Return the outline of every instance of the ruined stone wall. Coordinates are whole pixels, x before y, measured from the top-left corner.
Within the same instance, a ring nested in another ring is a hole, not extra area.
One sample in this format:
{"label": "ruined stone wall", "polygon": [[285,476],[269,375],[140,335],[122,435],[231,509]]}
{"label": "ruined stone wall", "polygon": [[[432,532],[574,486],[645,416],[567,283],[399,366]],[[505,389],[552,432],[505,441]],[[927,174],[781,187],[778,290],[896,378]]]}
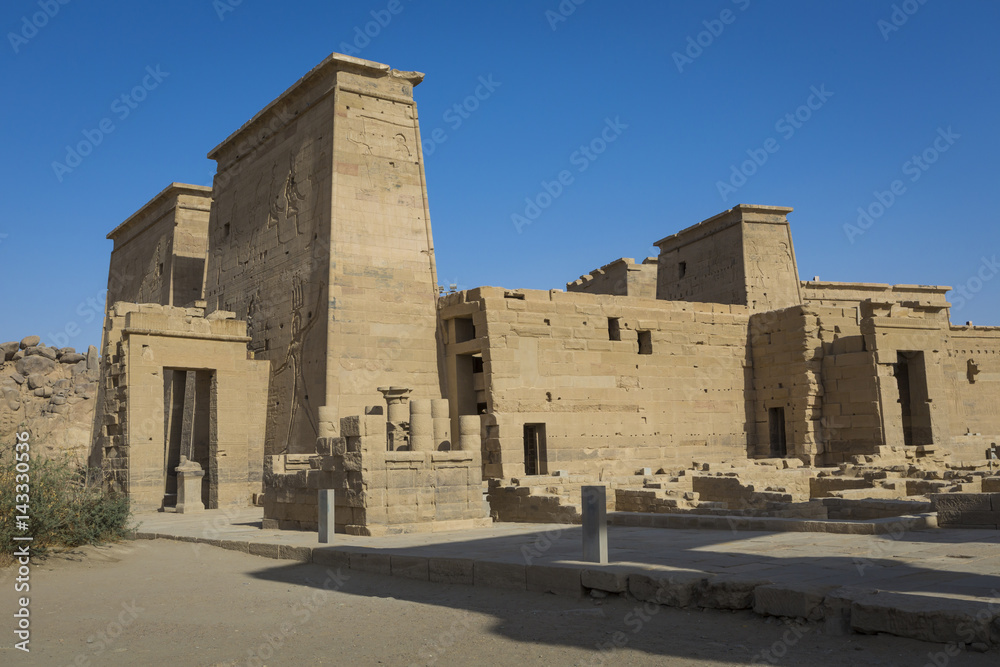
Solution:
{"label": "ruined stone wall", "polygon": [[187,306],[202,298],[205,263],[208,245],[207,232],[212,199],[210,188],[175,183],[169,186],[107,236],[115,242],[110,264],[107,303],[113,304],[119,301]]}
{"label": "ruined stone wall", "polygon": [[[753,453],[758,456],[784,456],[797,458],[812,465],[823,450],[821,433],[822,401],[820,388],[823,363],[820,320],[817,314],[799,306],[782,310],[755,314],[750,319],[755,405],[756,446]],[[786,452],[772,451],[771,435],[772,421],[782,422],[785,435]]]}
{"label": "ruined stone wall", "polygon": [[[747,344],[748,309],[736,306],[668,302],[612,296],[480,288],[442,298],[442,319],[471,319],[475,339],[447,342],[448,360],[482,354],[487,417],[484,474],[493,478],[525,475],[524,424],[544,424],[545,465],[540,474],[563,470],[573,473],[623,472],[645,467],[686,467],[693,461],[747,456],[748,424],[754,407]],[[450,389],[453,406],[465,404],[457,391]],[[613,340],[608,320],[616,320],[619,340]]]}
{"label": "ruined stone wall", "polygon": [[301,455],[268,457],[266,464],[264,508],[264,528],[316,530],[318,526],[318,490],[334,489],[335,510],[333,518],[336,532],[358,535],[380,535],[407,532],[425,532],[463,529],[490,524],[483,502],[480,453],[477,449],[466,451],[387,451],[386,417],[369,408],[369,414],[341,419],[339,438],[320,438],[317,448],[322,454],[313,456]]}
{"label": "ruined stone wall", "polygon": [[657,258],[648,256],[641,264],[636,264],[633,258],[622,258],[593,271],[566,285],[567,292],[582,292],[592,294],[605,294],[619,296],[631,296],[650,299],[656,298]]}
{"label": "ruined stone wall", "polygon": [[950,391],[948,401],[952,437],[948,444],[955,458],[962,460],[977,460],[983,458],[985,450],[993,443],[1000,443],[1000,329],[993,327],[951,327],[944,372],[947,377]]}

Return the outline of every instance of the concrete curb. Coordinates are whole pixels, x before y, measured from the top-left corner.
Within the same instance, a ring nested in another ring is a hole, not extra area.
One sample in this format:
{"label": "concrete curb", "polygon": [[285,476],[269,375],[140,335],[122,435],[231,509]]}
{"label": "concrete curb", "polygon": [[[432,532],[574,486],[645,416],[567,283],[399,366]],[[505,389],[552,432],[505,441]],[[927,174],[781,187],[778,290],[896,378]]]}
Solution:
{"label": "concrete curb", "polygon": [[627,594],[640,601],[681,608],[707,608],[723,610],[753,610],[757,615],[795,618],[813,622],[824,622],[827,634],[882,633],[931,642],[1000,646],[1000,598],[973,600],[912,595],[829,585],[779,584],[755,578],[662,567],[614,564],[604,565],[572,561],[542,564],[386,553],[361,547],[306,547],[237,540],[213,540],[152,533],[135,532],[131,539],[144,540],[164,539],[213,546],[274,559],[348,569],[360,572],[426,581],[498,589],[550,593],[579,599],[593,590],[609,594]]}
{"label": "concrete curb", "polygon": [[912,530],[936,529],[938,525],[936,512],[862,521],[846,521],[790,518],[702,515],[686,513],[669,514],[656,514],[637,512],[612,512],[607,514],[611,526],[675,529],[693,529],[772,532],[816,532],[840,534],[873,535],[889,534]]}

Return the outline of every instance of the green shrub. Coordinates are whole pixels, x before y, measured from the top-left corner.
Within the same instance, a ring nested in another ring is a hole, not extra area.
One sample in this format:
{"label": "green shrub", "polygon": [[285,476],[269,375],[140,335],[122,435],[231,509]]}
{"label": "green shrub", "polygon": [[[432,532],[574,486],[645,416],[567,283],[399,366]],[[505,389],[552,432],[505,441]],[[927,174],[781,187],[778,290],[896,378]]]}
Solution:
{"label": "green shrub", "polygon": [[[30,535],[34,538],[31,544],[33,554],[44,554],[48,549],[76,547],[86,544],[97,544],[122,539],[131,528],[131,511],[128,498],[122,495],[105,492],[100,482],[100,472],[86,469],[65,457],[41,458],[32,457],[29,470],[30,484],[27,532],[17,529],[16,518],[23,513],[17,510],[16,495],[17,473],[12,443],[5,443],[0,452],[0,556],[11,554],[20,543],[13,541],[14,536]],[[32,450],[38,444],[32,442]]]}

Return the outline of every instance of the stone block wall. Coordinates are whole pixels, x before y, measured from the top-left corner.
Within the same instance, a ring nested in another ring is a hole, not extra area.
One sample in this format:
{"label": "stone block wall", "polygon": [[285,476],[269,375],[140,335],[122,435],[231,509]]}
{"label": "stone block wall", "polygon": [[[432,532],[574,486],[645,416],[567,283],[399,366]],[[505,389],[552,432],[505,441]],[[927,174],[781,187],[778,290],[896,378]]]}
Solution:
{"label": "stone block wall", "polygon": [[657,257],[647,257],[638,265],[633,258],[622,258],[593,271],[566,285],[566,291],[621,296],[631,296],[651,299],[656,297]]}
{"label": "stone block wall", "polygon": [[[800,306],[754,315],[750,319],[755,405],[754,419],[756,432],[755,456],[784,456],[797,458],[812,465],[823,451],[821,431],[822,400],[820,396],[822,353],[820,321],[816,314]],[[781,452],[772,448],[772,422],[779,418],[782,414],[786,452]]]}
{"label": "stone block wall", "polygon": [[956,459],[967,461],[982,459],[986,450],[994,444],[1000,444],[1000,328],[994,327],[962,326],[950,328],[944,371],[949,389],[947,402],[950,416],[951,438],[947,444]]}
{"label": "stone block wall", "polygon": [[246,320],[256,358],[271,361],[266,453],[311,453],[320,431],[320,410],[335,430],[340,416],[360,413],[379,400],[378,385],[403,384],[413,388],[415,398],[441,396],[437,362],[436,280],[417,113],[412,91],[423,75],[335,53],[317,66],[208,154],[218,162],[211,221],[207,299]]}
{"label": "stone block wall", "polygon": [[934,510],[938,513],[938,525],[945,528],[961,528],[1000,529],[1000,493],[946,493],[931,495]]}
{"label": "stone block wall", "polygon": [[202,186],[172,183],[106,237],[114,242],[109,273],[107,305],[121,301],[186,307],[203,298],[204,275],[208,246],[208,226],[212,200],[212,189]]}
{"label": "stone block wall", "polygon": [[787,215],[793,209],[780,207],[740,205],[654,243],[660,249],[656,297],[663,300],[723,303],[748,306],[754,313],[786,308],[803,302]]}
{"label": "stone block wall", "polygon": [[267,363],[248,359],[245,323],[232,319],[232,313],[215,313],[205,316],[203,308],[175,308],[153,304],[116,303],[110,308],[104,334],[106,344],[95,424],[96,438],[90,462],[104,467],[107,481],[129,495],[137,507],[158,508],[165,502],[166,482],[170,472],[168,444],[171,416],[169,401],[169,374],[176,371],[200,373],[209,380],[210,394],[203,403],[205,488],[208,508],[249,503],[252,494],[261,491]]}
{"label": "stone block wall", "polygon": [[537,474],[561,470],[571,473],[632,472],[637,468],[686,467],[693,461],[747,456],[747,424],[753,405],[747,337],[748,309],[738,306],[684,303],[601,295],[481,288],[444,297],[440,302],[443,321],[466,321],[469,325],[446,330],[469,330],[475,338],[447,340],[446,359],[454,369],[464,357],[481,357],[484,377],[448,383],[452,406],[477,405],[459,394],[463,385],[470,392],[482,384],[485,413],[484,472],[489,477],[525,476],[525,424],[544,427],[544,461]]}
{"label": "stone block wall", "polygon": [[339,437],[318,439],[317,446],[322,454],[269,457],[265,479],[264,528],[316,530],[318,519],[317,497],[319,489],[333,489],[335,493],[335,532],[359,535],[373,535],[450,530],[485,525],[489,522],[483,503],[480,454],[478,449],[435,451],[387,451],[387,419],[381,414],[368,414],[358,417],[341,418]]}

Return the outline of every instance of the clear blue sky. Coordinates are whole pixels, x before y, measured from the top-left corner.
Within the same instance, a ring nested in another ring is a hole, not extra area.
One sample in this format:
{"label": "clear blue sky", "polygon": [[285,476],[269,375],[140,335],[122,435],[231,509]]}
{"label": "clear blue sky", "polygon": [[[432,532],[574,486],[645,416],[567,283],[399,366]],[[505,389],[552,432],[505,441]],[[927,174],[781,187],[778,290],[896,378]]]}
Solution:
{"label": "clear blue sky", "polygon": [[[102,301],[111,247],[105,235],[172,181],[211,185],[215,165],[205,154],[329,53],[351,47],[353,55],[428,74],[416,92],[427,156],[426,167],[440,283],[554,289],[615,258],[652,255],[652,242],[741,202],[795,207],[790,219],[802,278],[963,286],[967,294],[952,321],[1000,325],[1000,275],[991,260],[1000,253],[997,213],[1000,89],[1000,4],[993,0],[910,0],[626,2],[563,0],[530,2],[433,2],[426,0],[279,3],[260,0],[178,0],[167,3],[7,0],[0,16],[4,140],[0,174],[5,196],[0,222],[0,341],[37,333],[51,344],[69,327],[69,346],[99,343],[101,322],[89,304]],[[52,166],[66,161],[66,147],[97,136],[102,121],[114,128],[69,172]],[[518,234],[511,215],[525,215],[526,197],[546,206]],[[551,201],[542,186],[565,170],[573,180]],[[599,154],[576,153],[584,145],[600,149],[602,132],[615,139]],[[150,89],[126,106],[119,98],[145,82]],[[859,206],[877,215],[858,226]],[[475,109],[458,116],[455,104]]]}

